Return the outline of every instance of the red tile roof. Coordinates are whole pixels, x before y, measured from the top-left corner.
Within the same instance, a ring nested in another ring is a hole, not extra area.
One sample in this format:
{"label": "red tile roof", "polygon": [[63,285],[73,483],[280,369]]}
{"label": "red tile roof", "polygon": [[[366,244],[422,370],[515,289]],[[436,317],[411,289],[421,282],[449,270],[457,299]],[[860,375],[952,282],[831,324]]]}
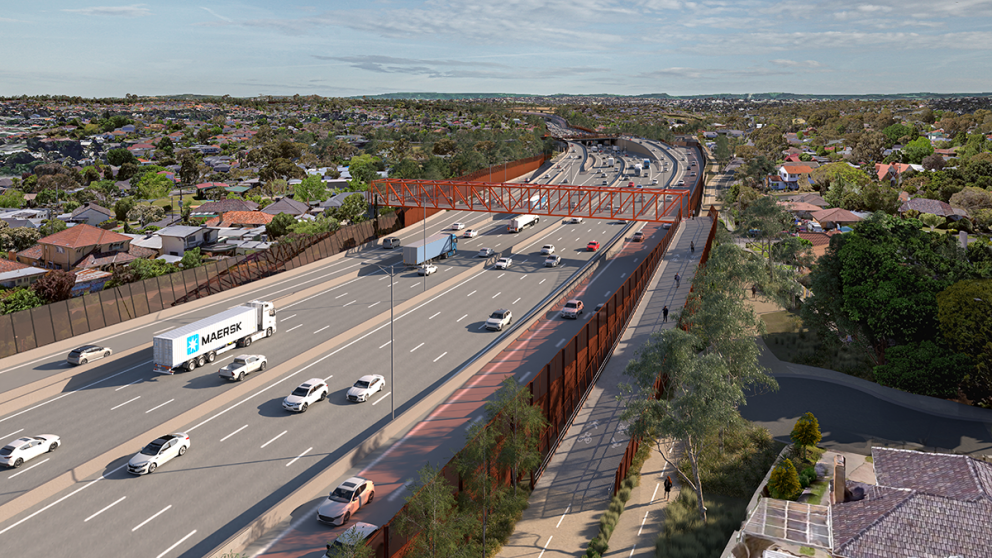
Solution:
{"label": "red tile roof", "polygon": [[40,239],[37,243],[59,246],[77,248],[117,242],[129,242],[131,237],[85,224],[80,224]]}
{"label": "red tile roof", "polygon": [[232,211],[221,214],[219,217],[212,218],[205,223],[205,226],[212,227],[229,227],[239,225],[253,225],[255,226],[267,224],[272,221],[274,216],[258,211]]}
{"label": "red tile roof", "polygon": [[31,267],[25,264],[18,262],[10,260],[4,259],[0,259],[0,273],[3,273]]}
{"label": "red tile roof", "polygon": [[24,250],[17,253],[18,257],[23,257],[29,259],[38,260],[42,257],[43,253],[43,249],[40,245],[36,245]]}

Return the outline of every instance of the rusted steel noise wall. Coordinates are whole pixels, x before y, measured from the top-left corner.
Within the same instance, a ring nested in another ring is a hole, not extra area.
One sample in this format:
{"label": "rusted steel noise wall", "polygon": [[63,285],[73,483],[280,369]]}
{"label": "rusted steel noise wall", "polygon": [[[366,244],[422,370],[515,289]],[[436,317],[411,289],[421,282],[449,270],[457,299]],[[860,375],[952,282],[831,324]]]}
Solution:
{"label": "rusted steel noise wall", "polygon": [[[641,439],[632,437],[615,474],[614,485],[614,495],[620,490],[621,482],[626,478],[632,463],[634,457],[639,449]],[[697,271],[705,265],[717,230],[719,213],[712,205],[708,211],[708,215],[712,220],[712,225],[700,257],[700,261],[697,267]],[[659,374],[654,383],[654,389],[655,397],[659,399],[663,396],[663,377]],[[692,296],[692,288],[689,296]]]}
{"label": "rusted steel noise wall", "polygon": [[[539,446],[545,464],[557,448],[568,426],[584,402],[630,319],[668,247],[681,220],[681,214],[662,240],[601,309],[540,371],[528,385],[533,403],[541,409],[550,426],[542,435]],[[406,505],[369,540],[377,558],[391,558],[404,555],[413,537],[401,537],[395,525],[396,520],[406,510]],[[460,452],[441,470],[456,495],[464,489],[464,484],[455,467]],[[624,478],[638,447],[636,440],[631,440],[617,474],[619,479]],[[555,307],[559,306],[577,290],[582,288],[596,270],[592,268],[584,280],[576,281],[568,291],[561,294]],[[508,485],[512,480],[507,471],[500,471],[496,481]],[[534,486],[543,471],[543,466],[536,471],[530,472],[530,486]],[[715,232],[714,227],[701,257],[705,258]],[[531,325],[528,331],[541,327],[544,318]],[[698,193],[692,197],[698,202]],[[715,210],[711,210],[710,215],[715,216]]]}
{"label": "rusted steel noise wall", "polygon": [[396,212],[377,219],[343,227],[336,232],[298,237],[252,254],[208,262],[200,267],[144,280],[6,315],[0,315],[0,358],[9,356],[149,314],[246,284],[259,279],[302,266],[349,249],[402,228],[402,221]]}

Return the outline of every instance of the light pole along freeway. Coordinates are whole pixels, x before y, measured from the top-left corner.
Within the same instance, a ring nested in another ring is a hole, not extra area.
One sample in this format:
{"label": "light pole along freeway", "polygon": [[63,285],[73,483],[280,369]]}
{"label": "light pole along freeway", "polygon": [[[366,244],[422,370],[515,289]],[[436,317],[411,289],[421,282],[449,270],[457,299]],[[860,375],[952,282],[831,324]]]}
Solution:
{"label": "light pole along freeway", "polygon": [[[361,373],[388,370],[388,337],[380,327],[273,382],[263,377],[249,396],[238,405],[188,427],[193,439],[193,450],[148,478],[134,479],[119,469],[129,454],[108,462],[103,484],[83,484],[59,494],[0,525],[0,536],[35,537],[55,520],[65,528],[66,540],[61,534],[52,540],[53,548],[92,537],[104,556],[149,543],[148,554],[163,546],[174,531],[192,523],[205,526],[182,544],[193,543],[262,509],[306,478],[305,469],[333,458],[363,439],[389,408],[378,399],[364,406],[340,406],[343,392]],[[543,259],[531,254],[531,262],[517,264],[506,272],[482,271],[398,319],[397,352],[404,355],[397,381],[401,394],[386,386],[400,406],[410,403],[492,337],[476,328],[496,306],[508,306],[520,316],[575,268],[542,269]],[[102,408],[126,413],[106,413],[105,424],[96,424],[89,418],[98,411],[90,406],[73,410],[56,423],[66,426],[76,419],[91,439],[100,439],[139,422],[138,432],[155,425],[157,410],[175,409],[196,392],[222,389],[212,368],[177,388],[189,390],[169,399],[162,388],[177,377],[135,382],[123,380],[85,391],[103,394]],[[253,352],[301,354],[309,344],[295,345],[283,335],[292,328],[312,327],[310,347],[326,325],[329,309],[361,304],[369,307],[389,295],[381,276],[364,277],[380,284],[378,296],[343,303],[345,284],[301,305],[295,316],[282,312],[280,320],[297,320],[308,326],[281,326],[279,342],[253,347]],[[311,376],[327,378],[332,387],[331,410],[316,408],[302,417],[288,417],[278,403],[297,384]],[[532,244],[554,242],[573,264],[588,254],[578,251],[589,239],[606,240],[619,226],[595,221],[581,225],[571,238],[562,233],[534,234]],[[111,522],[116,528],[146,512],[151,521],[110,536],[94,524],[99,518],[127,514]],[[73,520],[56,517],[63,514],[79,519],[79,528],[68,528]],[[415,287],[420,278],[410,278],[414,286],[396,285],[398,292]],[[120,490],[120,495],[104,502],[105,492]],[[54,457],[69,454],[73,446],[68,444]],[[143,536],[127,535],[146,528]],[[134,405],[155,398],[154,404]]]}

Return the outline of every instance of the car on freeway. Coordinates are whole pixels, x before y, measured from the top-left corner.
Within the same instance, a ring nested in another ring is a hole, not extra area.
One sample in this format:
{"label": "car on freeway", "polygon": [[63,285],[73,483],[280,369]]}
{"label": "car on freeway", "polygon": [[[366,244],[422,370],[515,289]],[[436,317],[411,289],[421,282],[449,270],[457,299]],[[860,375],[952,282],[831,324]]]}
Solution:
{"label": "car on freeway", "polygon": [[438,268],[435,264],[423,264],[418,269],[418,274],[422,276],[428,276],[436,272],[437,272]]}
{"label": "car on freeway", "polygon": [[354,549],[358,545],[363,544],[380,528],[376,525],[364,522],[356,522],[353,526],[341,534],[331,543],[327,544],[326,549],[325,558],[334,558],[357,555]]}
{"label": "car on freeway", "polygon": [[344,481],[330,493],[328,497],[317,509],[317,518],[320,522],[333,525],[345,525],[356,512],[364,505],[372,503],[374,496],[374,485],[372,481],[359,477],[353,477]]}
{"label": "car on freeway", "polygon": [[494,254],[494,250],[490,248],[483,248],[481,249],[480,249],[477,256],[480,257],[488,257]]}
{"label": "car on freeway", "polygon": [[220,377],[235,381],[242,381],[247,374],[256,371],[264,371],[267,365],[267,358],[263,355],[237,355],[231,363],[221,368],[218,373]]}
{"label": "car on freeway", "polygon": [[479,231],[474,229],[468,229],[470,230],[466,230],[463,234],[463,238],[474,238],[478,236],[479,235]]}
{"label": "car on freeway", "polygon": [[381,392],[385,384],[384,376],[374,375],[365,375],[360,378],[356,382],[348,391],[346,395],[347,400],[353,402],[364,402],[375,393]]}
{"label": "car on freeway", "polygon": [[652,179],[651,184],[653,185],[657,185],[659,183],[658,179],[654,178],[656,179]]}
{"label": "car on freeway", "polygon": [[580,300],[574,299],[566,302],[564,307],[561,312],[561,318],[576,319],[584,312],[584,305]]}
{"label": "car on freeway", "polygon": [[601,185],[603,186],[607,186],[608,184],[608,180],[603,180]]}
{"label": "car on freeway", "polygon": [[401,240],[396,237],[388,237],[383,239],[382,243],[383,249],[390,249],[397,248],[401,246]]}
{"label": "car on freeway", "polygon": [[136,475],[151,474],[159,467],[176,457],[184,455],[190,446],[190,436],[185,433],[179,432],[165,435],[155,439],[129,460],[127,467],[128,472]]}
{"label": "car on freeway", "polygon": [[605,306],[606,306],[606,303],[600,303],[598,304],[597,304],[594,310],[594,312],[598,312],[600,310]]}
{"label": "car on freeway", "polygon": [[495,269],[506,269],[510,267],[512,263],[512,259],[507,257],[503,257],[498,259],[495,264]]}
{"label": "car on freeway", "polygon": [[628,187],[634,187],[635,185],[636,184],[632,181],[631,181],[628,183]]}
{"label": "car on freeway", "polygon": [[108,357],[113,353],[110,348],[93,345],[86,345],[72,350],[67,357],[67,363],[75,365],[84,365],[92,361]]}
{"label": "car on freeway", "polygon": [[541,248],[541,252],[539,252],[543,255],[550,255],[555,253],[555,249],[554,245],[550,244],[546,244]]}
{"label": "car on freeway", "polygon": [[305,412],[309,405],[325,399],[329,391],[327,384],[321,379],[317,378],[313,378],[303,383],[299,386],[288,396],[284,400],[282,404],[285,409],[296,412]]}
{"label": "car on freeway", "polygon": [[487,320],[485,324],[486,329],[502,331],[503,327],[509,325],[512,320],[512,314],[510,310],[504,309],[500,309],[493,312]]}
{"label": "car on freeway", "polygon": [[600,247],[600,243],[597,241],[590,241],[587,245],[587,251],[597,251]]}
{"label": "car on freeway", "polygon": [[561,257],[557,255],[551,255],[546,258],[544,263],[545,267],[557,267],[561,261]]}
{"label": "car on freeway", "polygon": [[47,434],[38,436],[17,438],[0,449],[0,464],[4,465],[10,468],[15,468],[20,467],[23,463],[32,459],[44,453],[54,451],[60,446],[60,437],[55,435]]}
{"label": "car on freeway", "polygon": [[564,221],[564,224],[581,224],[583,221],[581,217],[570,217]]}
{"label": "car on freeway", "polygon": [[680,180],[677,182],[677,186],[683,186],[685,185],[685,181],[684,180]]}
{"label": "car on freeway", "polygon": [[637,242],[642,242],[644,238],[644,233],[640,231],[636,231],[632,237],[632,241]]}
{"label": "car on freeway", "polygon": [[465,224],[460,222],[456,222],[451,225],[451,229],[454,230],[461,230],[465,228]]}

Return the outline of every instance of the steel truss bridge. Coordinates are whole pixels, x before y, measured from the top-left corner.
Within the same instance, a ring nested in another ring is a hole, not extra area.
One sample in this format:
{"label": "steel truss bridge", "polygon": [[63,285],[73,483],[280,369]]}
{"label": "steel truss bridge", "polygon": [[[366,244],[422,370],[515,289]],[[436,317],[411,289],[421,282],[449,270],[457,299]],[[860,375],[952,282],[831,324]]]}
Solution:
{"label": "steel truss bridge", "polygon": [[441,209],[482,212],[526,214],[555,217],[573,217],[654,222],[674,222],[687,208],[690,191],[623,187],[607,187],[497,183],[443,180],[397,179],[386,178],[374,180],[367,195],[368,203],[401,208]]}

